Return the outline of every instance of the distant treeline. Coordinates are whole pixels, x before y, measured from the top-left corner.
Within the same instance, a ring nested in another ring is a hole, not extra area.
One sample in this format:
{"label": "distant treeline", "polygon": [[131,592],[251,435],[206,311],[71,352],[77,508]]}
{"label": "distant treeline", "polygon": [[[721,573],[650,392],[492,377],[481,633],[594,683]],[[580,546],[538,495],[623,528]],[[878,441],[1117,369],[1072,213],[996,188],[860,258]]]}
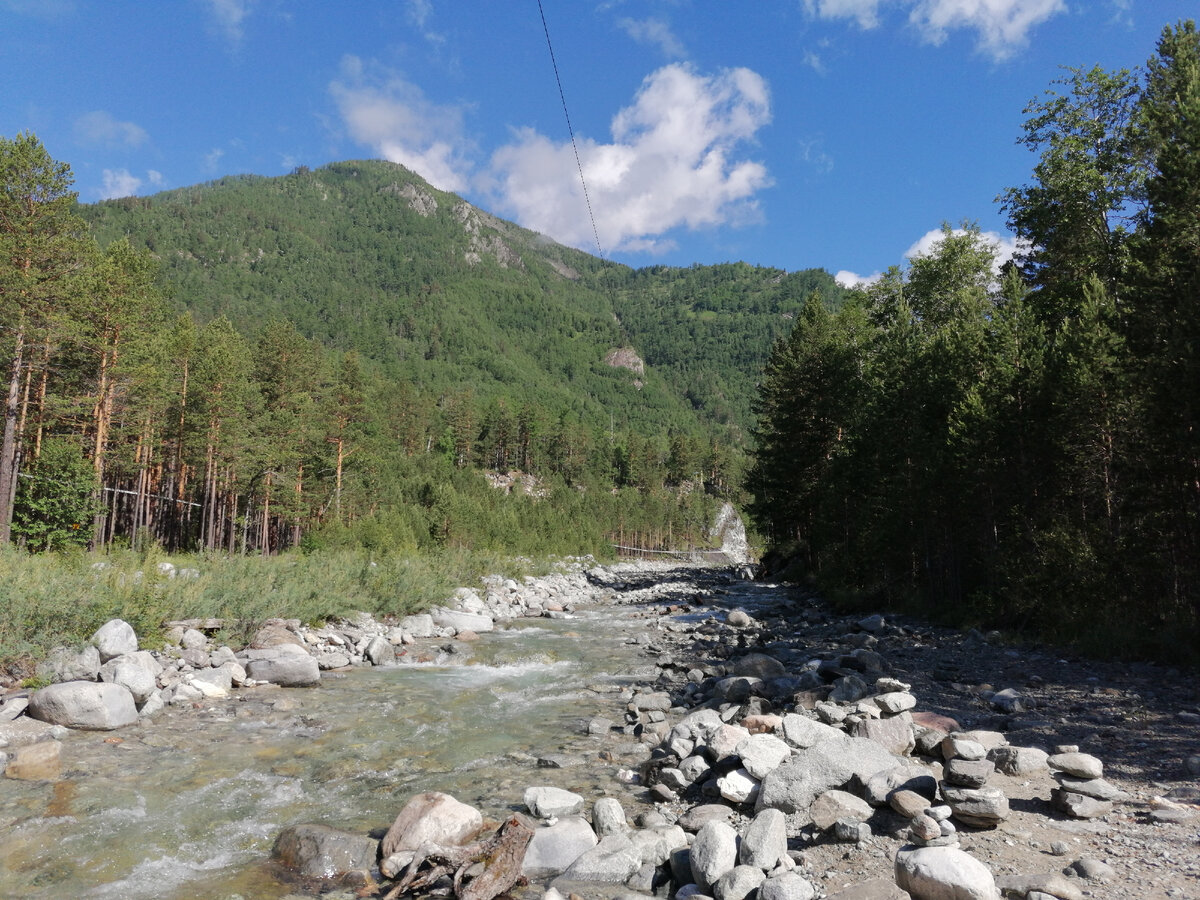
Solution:
{"label": "distant treeline", "polygon": [[1167,29],[1143,72],[1070,71],[1030,105],[1020,142],[1039,154],[1030,184],[1007,190],[998,198],[1026,249],[997,278],[994,249],[975,227],[945,231],[940,245],[902,270],[895,268],[837,309],[807,304],[790,337],[774,346],[760,392],[757,460],[750,480],[761,525],[828,588],[842,596],[905,602],[923,611],[1021,629],[1104,652],[1196,660],[1200,653],[1200,40],[1191,21]]}

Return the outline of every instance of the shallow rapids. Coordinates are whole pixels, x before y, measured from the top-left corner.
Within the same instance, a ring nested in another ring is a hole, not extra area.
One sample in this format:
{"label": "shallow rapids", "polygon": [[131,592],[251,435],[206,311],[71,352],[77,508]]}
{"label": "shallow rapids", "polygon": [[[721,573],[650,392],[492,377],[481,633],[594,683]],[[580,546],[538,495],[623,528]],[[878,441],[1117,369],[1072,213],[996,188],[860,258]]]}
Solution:
{"label": "shallow rapids", "polygon": [[[289,823],[319,822],[363,833],[385,828],[412,794],[429,790],[445,791],[496,819],[519,807],[525,787],[535,784],[559,785],[591,797],[617,796],[632,816],[642,805],[638,790],[616,777],[622,761],[600,761],[584,726],[594,714],[620,719],[619,687],[654,672],[634,641],[646,623],[632,617],[633,607],[586,607],[571,619],[522,619],[465,647],[468,657],[440,655],[437,661],[325,674],[319,688],[287,690],[264,685],[236,692],[233,699],[197,709],[169,709],[150,721],[115,733],[73,732],[63,741],[64,777],[53,784],[0,780],[0,896],[30,898],[197,898],[277,900],[296,888],[279,881],[266,861],[277,833]],[[582,763],[562,769],[536,767],[536,758],[558,752]]]}

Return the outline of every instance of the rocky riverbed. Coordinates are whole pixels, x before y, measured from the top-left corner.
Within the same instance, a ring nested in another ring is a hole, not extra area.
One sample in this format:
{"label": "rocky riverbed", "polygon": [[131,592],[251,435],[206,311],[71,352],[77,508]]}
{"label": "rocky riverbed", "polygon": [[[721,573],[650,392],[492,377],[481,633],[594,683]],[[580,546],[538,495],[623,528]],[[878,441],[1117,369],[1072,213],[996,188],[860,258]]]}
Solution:
{"label": "rocky riverbed", "polygon": [[[643,894],[774,900],[989,896],[1147,898],[1200,897],[1200,696],[1195,678],[1158,667],[1091,662],[884,616],[835,617],[816,599],[786,587],[744,582],[728,571],[647,564],[595,567],[579,562],[556,577],[519,583],[494,579],[458,594],[427,619],[381,624],[366,619],[314,629],[279,621],[242,650],[211,646],[203,623],[181,623],[174,646],[142,660],[154,683],[120,684],[111,661],[146,651],[124,644],[102,650],[110,680],[67,679],[77,684],[116,685],[130,693],[134,725],[112,725],[111,742],[128,739],[128,756],[171,752],[173,734],[188,719],[210,719],[227,741],[252,729],[269,753],[262,723],[319,743],[330,729],[295,712],[314,698],[375,672],[416,663],[446,687],[443,713],[453,717],[454,673],[490,666],[494,648],[543,623],[566,643],[623,647],[595,676],[562,667],[563,648],[533,661],[561,680],[572,714],[556,714],[537,738],[521,737],[501,718],[453,723],[466,731],[491,731],[491,769],[455,758],[453,768],[478,770],[476,781],[452,782],[442,766],[384,766],[363,749],[315,769],[275,761],[269,774],[254,776],[256,804],[286,804],[288,825],[245,840],[265,860],[274,842],[276,863],[254,867],[257,877],[191,882],[169,896],[256,897],[358,892],[405,862],[378,857],[375,842],[410,797],[447,788],[494,826],[515,809],[536,821],[524,898],[555,891],[596,898]],[[83,732],[19,715],[37,696],[13,690],[0,706],[7,784],[32,785],[28,793],[0,791],[0,822],[13,837],[0,857],[9,871],[46,871],[0,884],[4,896],[53,896],[62,859],[21,848],[80,812],[69,801],[81,767],[119,781],[121,762],[74,760]],[[306,819],[360,848],[344,885],[325,857],[288,853],[286,840]],[[370,781],[390,816],[328,795],[304,818],[304,795],[333,765],[348,782]],[[59,653],[55,677],[78,675],[78,651]],[[295,668],[294,684],[319,683],[318,693],[280,691]],[[94,885],[80,895],[124,896]],[[405,851],[400,833],[387,849]],[[453,737],[438,753],[453,756]],[[206,786],[192,783],[198,803]]]}

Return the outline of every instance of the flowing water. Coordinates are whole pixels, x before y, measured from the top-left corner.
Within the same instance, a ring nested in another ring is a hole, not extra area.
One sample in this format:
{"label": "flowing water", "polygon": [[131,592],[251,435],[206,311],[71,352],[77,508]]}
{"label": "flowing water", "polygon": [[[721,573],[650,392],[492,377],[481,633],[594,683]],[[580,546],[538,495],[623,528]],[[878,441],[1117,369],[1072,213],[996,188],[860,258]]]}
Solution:
{"label": "flowing water", "polygon": [[[600,761],[582,726],[592,714],[619,718],[620,707],[612,692],[648,668],[630,638],[644,627],[623,608],[597,607],[566,620],[521,620],[473,645],[467,662],[411,664],[325,676],[319,687],[308,689],[251,688],[205,710],[167,710],[149,723],[114,733],[72,732],[63,744],[64,777],[50,784],[0,779],[0,896],[28,898],[246,898],[276,900],[290,892],[265,863],[276,835],[289,823],[320,822],[364,834],[387,826],[411,795],[428,790],[446,791],[497,819],[520,807],[525,786],[552,783],[591,796],[618,796],[631,814],[638,806],[634,791],[616,778],[619,764]],[[585,767],[537,769],[534,756],[562,751],[590,760]]]}

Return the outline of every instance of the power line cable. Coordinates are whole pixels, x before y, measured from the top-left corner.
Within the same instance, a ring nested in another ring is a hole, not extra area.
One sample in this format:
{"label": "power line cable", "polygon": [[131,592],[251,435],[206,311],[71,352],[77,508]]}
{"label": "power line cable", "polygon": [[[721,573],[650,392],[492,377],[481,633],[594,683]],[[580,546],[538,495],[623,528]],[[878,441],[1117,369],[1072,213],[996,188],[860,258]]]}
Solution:
{"label": "power line cable", "polygon": [[584,197],[599,257],[604,258],[604,253],[598,236],[598,232],[592,207],[572,126],[553,47],[543,7],[542,0],[538,0],[539,9],[554,73],[578,170]]}

